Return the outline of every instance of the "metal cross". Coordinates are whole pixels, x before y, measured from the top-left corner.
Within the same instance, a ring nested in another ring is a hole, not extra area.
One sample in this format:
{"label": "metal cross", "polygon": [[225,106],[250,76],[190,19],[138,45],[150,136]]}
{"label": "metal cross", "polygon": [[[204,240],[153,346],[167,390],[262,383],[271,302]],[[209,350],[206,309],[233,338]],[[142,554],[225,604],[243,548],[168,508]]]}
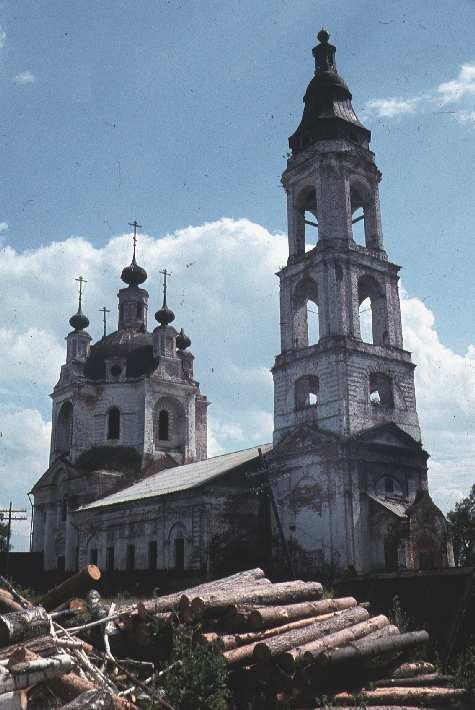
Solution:
{"label": "metal cross", "polygon": [[133,242],[133,260],[135,261],[136,244],[137,240],[137,228],[142,228],[142,225],[138,224],[138,223],[135,219],[133,223],[127,223],[134,229]]}
{"label": "metal cross", "polygon": [[166,267],[165,269],[159,272],[159,273],[163,275],[163,302],[166,307],[167,282],[167,277],[171,277],[171,273],[167,271]]}
{"label": "metal cross", "polygon": [[79,282],[79,310],[81,310],[82,300],[82,292],[83,284],[87,283],[87,281],[81,276],[77,277],[79,278],[74,279]]}
{"label": "metal cross", "polygon": [[103,337],[106,337],[106,314],[111,312],[105,307],[107,306],[103,306],[99,311],[103,313],[103,326],[104,330]]}

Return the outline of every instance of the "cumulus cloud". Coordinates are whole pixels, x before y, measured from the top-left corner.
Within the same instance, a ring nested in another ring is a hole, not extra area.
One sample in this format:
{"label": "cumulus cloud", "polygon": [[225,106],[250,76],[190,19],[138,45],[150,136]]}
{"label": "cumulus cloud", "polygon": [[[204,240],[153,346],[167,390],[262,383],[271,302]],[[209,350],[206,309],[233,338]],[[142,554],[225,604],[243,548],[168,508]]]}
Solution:
{"label": "cumulus cloud", "polygon": [[475,126],[475,63],[467,63],[460,66],[458,74],[456,78],[440,84],[428,92],[409,97],[372,99],[366,103],[363,110],[365,115],[371,115],[381,118],[396,118],[404,115],[430,111],[439,111],[449,113],[460,123]]}
{"label": "cumulus cloud", "polygon": [[18,85],[22,86],[27,85],[34,83],[36,79],[32,72],[27,70],[17,74],[14,78],[14,82]]}
{"label": "cumulus cloud", "polygon": [[[271,441],[273,396],[270,368],[279,349],[278,281],[274,274],[287,259],[287,240],[284,234],[275,234],[247,220],[224,219],[196,227],[189,227],[161,237],[142,235],[138,248],[138,262],[146,267],[149,277],[145,284],[150,294],[150,315],[160,303],[161,286],[159,270],[166,266],[172,273],[169,285],[169,303],[176,315],[175,325],[190,334],[195,361],[195,374],[209,400],[209,456]],[[83,306],[91,322],[89,330],[94,339],[102,337],[102,304],[110,308],[108,331],[115,330],[120,271],[131,258],[130,234],[111,238],[102,248],[96,248],[85,238],[76,236],[18,254],[10,245],[3,249],[0,265],[0,299],[11,316],[8,328],[0,329],[0,388],[2,405],[0,409],[0,474],[4,482],[2,506],[11,498],[16,505],[27,505],[24,495],[47,465],[50,433],[50,394],[65,356],[64,337],[69,330],[68,319],[78,306],[75,279],[80,272],[88,279]],[[418,404],[425,446],[430,453],[430,478],[435,499],[445,509],[469,489],[473,481],[475,406],[475,345],[463,356],[440,343],[433,314],[420,300],[401,294],[406,349],[412,350],[415,363]]]}

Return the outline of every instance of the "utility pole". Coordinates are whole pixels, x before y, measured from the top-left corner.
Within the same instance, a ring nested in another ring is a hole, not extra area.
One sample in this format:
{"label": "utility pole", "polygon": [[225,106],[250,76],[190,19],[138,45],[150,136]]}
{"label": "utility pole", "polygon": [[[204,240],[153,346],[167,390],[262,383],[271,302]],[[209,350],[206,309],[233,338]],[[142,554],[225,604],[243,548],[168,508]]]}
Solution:
{"label": "utility pole", "polygon": [[13,509],[11,500],[8,509],[0,509],[0,515],[2,520],[4,520],[4,516],[8,514],[7,525],[7,534],[5,556],[4,575],[8,577],[9,565],[9,556],[11,536],[11,523],[17,521],[27,520],[26,509]]}

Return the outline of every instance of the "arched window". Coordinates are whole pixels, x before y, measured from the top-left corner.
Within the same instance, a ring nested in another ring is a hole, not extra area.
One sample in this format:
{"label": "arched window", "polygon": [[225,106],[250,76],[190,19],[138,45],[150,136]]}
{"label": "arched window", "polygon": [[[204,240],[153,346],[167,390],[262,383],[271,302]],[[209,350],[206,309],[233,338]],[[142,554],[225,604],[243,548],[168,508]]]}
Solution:
{"label": "arched window", "polygon": [[303,236],[304,252],[314,248],[318,240],[318,220],[316,194],[314,187],[307,187],[299,195],[297,201],[297,207],[300,225],[299,226]]}
{"label": "arched window", "polygon": [[60,409],[56,423],[55,438],[55,448],[58,453],[69,454],[72,442],[73,426],[73,407],[71,402],[64,402]]}
{"label": "arched window", "polygon": [[391,378],[386,374],[376,372],[378,373],[371,373],[369,380],[369,400],[372,406],[377,407],[393,408],[394,406],[393,386]]}
{"label": "arched window", "polygon": [[294,328],[294,344],[296,348],[306,347],[318,343],[320,335],[319,320],[318,297],[318,290],[317,285],[311,278],[305,278],[299,282],[294,291],[293,298]]}
{"label": "arched window", "polygon": [[183,572],[185,568],[185,528],[182,522],[177,522],[172,527],[169,534],[169,538],[171,554],[171,558],[169,561],[170,566],[174,568],[178,572]]}
{"label": "arched window", "polygon": [[116,440],[120,439],[120,410],[116,407],[114,407],[109,410],[107,417],[107,438],[110,440]]}
{"label": "arched window", "polygon": [[360,336],[363,341],[376,345],[387,345],[388,339],[386,305],[386,301],[383,289],[377,281],[372,276],[364,275],[359,278],[358,283],[359,318]]}
{"label": "arched window", "polygon": [[302,409],[313,406],[317,406],[319,393],[319,381],[317,376],[306,375],[299,378],[295,384],[295,405],[296,409]]}
{"label": "arched window", "polygon": [[158,436],[159,440],[164,441],[169,441],[169,414],[167,410],[162,409],[159,413],[158,420]]}
{"label": "arched window", "polygon": [[363,179],[355,176],[351,181],[350,186],[351,211],[352,215],[352,235],[355,242],[370,249],[376,249],[380,248],[380,221],[378,211],[376,207],[377,202],[374,193],[374,188]]}
{"label": "arched window", "polygon": [[394,493],[394,480],[390,477],[386,477],[384,481],[384,483],[385,493],[389,494]]}

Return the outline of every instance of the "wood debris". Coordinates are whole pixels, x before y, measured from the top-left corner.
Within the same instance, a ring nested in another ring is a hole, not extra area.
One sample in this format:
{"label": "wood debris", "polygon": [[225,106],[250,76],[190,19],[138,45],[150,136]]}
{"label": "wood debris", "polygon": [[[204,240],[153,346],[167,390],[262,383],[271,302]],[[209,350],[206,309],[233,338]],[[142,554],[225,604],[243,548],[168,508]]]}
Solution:
{"label": "wood debris", "polygon": [[6,580],[0,580],[0,710],[47,708],[125,710],[146,707],[173,709],[162,686],[167,674],[175,673],[182,660],[171,661],[172,641],[179,629],[187,628],[193,639],[193,653],[200,653],[204,647],[212,647],[225,659],[234,696],[233,708],[264,707],[316,708],[324,707],[399,707],[451,707],[465,698],[464,690],[453,687],[453,677],[439,674],[433,665],[425,661],[410,661],[411,654],[428,640],[427,631],[402,632],[383,615],[371,616],[368,603],[359,603],[355,598],[323,599],[322,584],[298,580],[273,584],[260,569],[248,570],[185,590],[120,607],[103,601],[94,587],[100,577],[100,570],[91,564],[43,596],[37,607],[22,598]]}

